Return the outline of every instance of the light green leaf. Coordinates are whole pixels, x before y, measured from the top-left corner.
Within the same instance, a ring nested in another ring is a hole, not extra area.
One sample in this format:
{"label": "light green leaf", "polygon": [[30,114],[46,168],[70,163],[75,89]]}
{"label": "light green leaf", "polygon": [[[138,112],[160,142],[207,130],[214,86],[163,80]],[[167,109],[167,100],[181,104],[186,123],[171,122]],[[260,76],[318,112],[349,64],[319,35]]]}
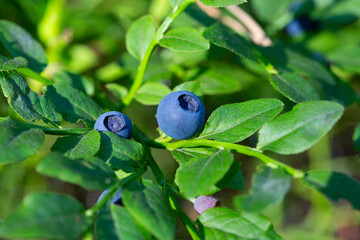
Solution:
{"label": "light green leaf", "polygon": [[10,106],[25,120],[30,121],[41,120],[46,123],[59,124],[62,119],[61,115],[56,111],[54,107],[51,103],[46,96],[41,96],[29,88],[24,78],[18,73],[14,71],[6,72],[0,72],[0,81],[4,94],[7,99]]}
{"label": "light green leaf", "polygon": [[250,2],[251,6],[254,11],[255,15],[263,22],[268,25],[272,25],[276,23],[287,11],[289,11],[290,4],[293,3],[293,0],[274,0],[268,1],[256,0],[252,0],[248,2]]}
{"label": "light green leaf", "polygon": [[316,170],[307,172],[302,180],[304,184],[318,191],[323,194],[336,203],[338,203],[340,199],[347,200],[355,209],[360,210],[360,183],[356,180],[343,173],[337,172],[327,171]]}
{"label": "light green leaf", "polygon": [[264,150],[270,150],[282,154],[293,154],[302,152],[308,149],[324,136],[334,125],[339,119],[343,113],[344,109],[342,106],[334,102],[324,101],[315,101],[311,102],[305,102],[297,104],[292,111],[281,115],[270,122],[265,124],[259,132],[259,137],[258,148]]}
{"label": "light green leaf", "polygon": [[249,59],[257,63],[256,51],[251,44],[247,40],[240,36],[234,34],[231,30],[220,24],[217,23],[205,29],[203,33],[203,37],[208,40],[212,43],[218,46],[226,49],[240,56],[241,57]]}
{"label": "light green leaf", "polygon": [[85,135],[81,136],[75,136],[59,137],[56,141],[54,145],[52,146],[51,150],[55,152],[56,151],[61,153],[68,157],[73,159],[80,158],[86,158],[94,156],[100,148],[100,133],[96,130],[92,130]]}
{"label": "light green leaf", "polygon": [[197,81],[188,81],[176,86],[173,90],[173,92],[177,91],[186,90],[184,91],[189,91],[193,93],[197,96],[201,98],[202,98],[203,94],[203,91],[201,86],[199,82]]}
{"label": "light green leaf", "polygon": [[101,132],[101,146],[99,151],[96,156],[107,162],[112,168],[116,169],[120,169],[126,172],[135,172],[140,165],[143,160],[144,162],[144,153],[143,148],[141,144],[131,140],[125,139],[111,132]]}
{"label": "light green leaf", "polygon": [[9,59],[0,55],[0,71],[9,71],[14,70],[18,68],[24,68],[28,66],[28,62],[25,58],[21,57],[16,57],[12,59]]}
{"label": "light green leaf", "polygon": [[272,75],[271,74],[270,81],[274,88],[292,101],[297,103],[307,101],[313,101],[321,99],[314,88],[303,78],[296,73],[288,72],[282,72],[278,74]]}
{"label": "light green leaf", "polygon": [[216,239],[217,236],[222,237],[219,239],[244,240],[251,240],[255,239],[260,240],[273,240],[282,239],[273,230],[271,225],[268,221],[264,223],[264,219],[258,218],[249,218],[247,215],[243,216],[238,212],[234,210],[225,208],[212,208],[207,210],[200,215],[199,219],[205,228],[205,239]]}
{"label": "light green leaf", "polygon": [[208,119],[203,131],[198,138],[212,139],[225,142],[238,142],[243,140],[255,133],[262,125],[271,120],[280,113],[283,108],[284,104],[280,101],[276,99],[258,99],[240,103],[224,105],[215,110]]}
{"label": "light green leaf", "polygon": [[135,96],[135,99],[139,102],[145,105],[155,105],[159,104],[163,97],[164,97],[171,92],[170,88],[163,84],[155,82],[147,82],[138,90]]}
{"label": "light green leaf", "polygon": [[155,27],[152,16],[147,15],[142,17],[138,19],[131,25],[126,34],[126,48],[129,53],[135,58],[139,60],[140,60],[144,57],[145,53],[151,42],[155,36]]}
{"label": "light green leaf", "polygon": [[84,231],[88,228],[89,223],[84,213],[84,208],[80,203],[70,196],[53,193],[35,193],[27,196],[19,207],[2,221],[0,225],[0,236],[6,238],[14,238],[53,239],[62,239],[66,240],[79,238]]}
{"label": "light green leaf", "polygon": [[233,93],[238,91],[241,87],[239,81],[228,75],[227,75],[220,73],[213,69],[209,69],[203,73],[195,79],[196,81],[200,82],[203,88],[204,94],[210,95],[227,94]]}
{"label": "light green leaf", "polygon": [[201,2],[205,5],[215,7],[224,7],[233,5],[237,5],[242,4],[247,2],[247,0],[201,0]]}
{"label": "light green leaf", "polygon": [[356,44],[354,45],[350,45],[339,47],[335,49],[327,55],[327,58],[332,62],[337,65],[341,68],[347,71],[351,72],[360,73],[360,70],[358,66],[360,65],[360,47]]}
{"label": "light green leaf", "polygon": [[113,94],[120,99],[124,99],[125,97],[128,93],[128,89],[123,86],[116,83],[109,83],[108,85],[107,83],[105,87]]}
{"label": "light green leaf", "polygon": [[262,167],[261,170],[254,175],[252,181],[252,187],[248,195],[241,195],[234,198],[234,204],[238,210],[241,210],[251,212],[260,212],[272,205],[282,201],[285,196],[289,190],[291,185],[291,177],[287,174],[281,169],[272,169],[268,167]]}
{"label": "light green leaf", "polygon": [[47,64],[47,60],[45,51],[39,43],[27,32],[16,24],[6,20],[0,20],[0,39],[4,46],[13,57],[24,57],[28,62],[31,69],[37,72],[42,72],[45,68]]}
{"label": "light green leaf", "polygon": [[217,149],[211,148],[179,148],[173,151],[172,150],[172,154],[175,159],[179,164],[180,165],[182,165],[187,162],[193,158],[200,158],[207,157],[213,155],[217,152]]}
{"label": "light green leaf", "polygon": [[354,146],[356,151],[360,152],[360,125],[359,123],[355,129],[354,135],[353,136]]}
{"label": "light green leaf", "polygon": [[149,181],[143,181],[143,184],[135,182],[126,185],[122,193],[124,205],[131,215],[137,222],[154,235],[157,239],[166,240],[174,238],[176,226],[176,220],[168,200],[159,186]]}
{"label": "light green leaf", "polygon": [[195,28],[189,27],[183,27],[177,28],[171,30],[164,35],[159,42],[162,47],[168,48],[174,51],[182,52],[203,51],[208,50],[210,46],[209,42],[203,38],[201,32]]}
{"label": "light green leaf", "polygon": [[223,178],[228,171],[233,162],[233,156],[229,151],[225,150],[219,151],[211,156],[200,158],[194,158],[180,166],[177,171],[175,176],[175,180],[179,186],[181,192],[182,192],[188,197],[196,197],[208,192],[210,188]]}
{"label": "light green leaf", "polygon": [[65,182],[69,182],[83,187],[87,189],[103,190],[108,188],[112,186],[118,180],[115,174],[109,166],[105,162],[100,159],[94,157],[90,157],[85,159],[76,159],[72,160],[60,154],[60,153],[55,152],[48,155],[40,161],[36,168],[38,172],[44,175],[56,178]]}
{"label": "light green leaf", "polygon": [[45,92],[45,96],[49,98],[53,103],[58,111],[63,115],[64,119],[70,122],[75,123],[81,120],[85,122],[88,127],[93,127],[96,120],[104,111],[99,107],[97,103],[83,93],[67,84],[59,83],[54,84],[46,87]]}
{"label": "light green leaf", "polygon": [[6,118],[0,121],[0,163],[13,163],[25,160],[33,154],[43,145],[45,138],[43,131],[36,129],[32,129],[24,125],[19,122],[15,121],[10,118]]}

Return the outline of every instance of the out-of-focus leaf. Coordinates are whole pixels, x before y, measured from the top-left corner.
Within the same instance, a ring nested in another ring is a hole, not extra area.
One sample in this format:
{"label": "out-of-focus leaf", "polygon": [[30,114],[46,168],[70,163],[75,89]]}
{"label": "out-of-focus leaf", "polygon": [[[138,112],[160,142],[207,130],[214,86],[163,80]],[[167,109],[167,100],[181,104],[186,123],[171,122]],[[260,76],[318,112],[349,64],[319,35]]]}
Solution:
{"label": "out-of-focus leaf", "polygon": [[360,183],[356,180],[343,173],[330,171],[313,170],[306,173],[302,181],[306,185],[318,191],[326,196],[333,201],[337,203],[342,199],[347,200],[355,209],[360,210]]}
{"label": "out-of-focus leaf", "polygon": [[59,71],[54,75],[54,79],[55,83],[67,84],[78,90],[83,92],[87,94],[88,95],[92,95],[94,94],[95,88],[94,83],[88,78],[84,76],[64,71]]}
{"label": "out-of-focus leaf", "polygon": [[360,152],[360,124],[358,124],[356,128],[353,136],[354,146],[356,151]]}
{"label": "out-of-focus leaf", "polygon": [[356,73],[360,73],[359,64],[360,66],[360,46],[356,45],[351,45],[347,46],[344,46],[336,48],[336,49],[328,54],[327,57],[329,60],[337,65],[341,68],[347,71]]}
{"label": "out-of-focus leaf", "polygon": [[276,99],[258,99],[240,103],[230,104],[221,106],[212,113],[207,122],[203,131],[198,138],[212,139],[225,142],[238,142],[243,140],[255,133],[263,124],[273,119],[276,115],[280,113],[283,108],[283,103]]}
{"label": "out-of-focus leaf", "polygon": [[177,171],[175,176],[175,180],[179,186],[180,190],[188,197],[196,197],[208,192],[212,186],[222,179],[228,171],[233,162],[233,156],[229,151],[225,150],[220,150],[211,156],[200,158],[194,158],[185,163],[179,167]]}
{"label": "out-of-focus leaf", "polygon": [[6,20],[0,20],[0,39],[5,47],[13,57],[24,57],[28,62],[31,69],[39,73],[43,71],[47,64],[47,60],[45,51],[39,43],[27,32],[16,24]]}
{"label": "out-of-focus leaf", "polygon": [[126,172],[135,172],[140,165],[140,164],[144,159],[144,155],[143,148],[141,144],[131,140],[125,139],[111,132],[101,132],[101,146],[99,151],[96,156],[107,162],[111,167],[116,169],[120,169]]}
{"label": "out-of-focus leaf", "polygon": [[267,1],[255,0],[251,0],[253,1],[249,1],[253,10],[258,18],[263,22],[268,25],[272,25],[282,17],[288,11],[290,6],[294,1],[292,0],[273,0]]}
{"label": "out-of-focus leaf", "polygon": [[46,96],[41,96],[29,88],[24,78],[18,73],[14,71],[6,72],[0,72],[0,81],[4,94],[8,101],[11,107],[24,119],[28,121],[42,120],[46,123],[59,124],[62,119],[61,115],[56,111],[54,107],[51,103]]}
{"label": "out-of-focus leaf", "polygon": [[209,49],[210,45],[208,41],[202,37],[201,32],[194,28],[190,27],[184,27],[178,28],[173,29],[166,33],[164,37],[159,42],[162,47],[165,47],[175,51],[183,52],[202,51]]}
{"label": "out-of-focus leaf", "polygon": [[319,96],[313,87],[303,78],[296,73],[288,72],[283,72],[271,76],[270,81],[274,88],[292,101],[298,103],[298,102],[311,101],[320,100]]}
{"label": "out-of-focus leaf", "polygon": [[17,209],[3,220],[0,225],[0,236],[6,238],[15,238],[50,239],[77,239],[87,228],[89,224],[88,220],[84,213],[84,209],[81,204],[70,196],[53,193],[33,193],[35,194],[28,195]]}
{"label": "out-of-focus leaf", "polygon": [[81,159],[70,159],[60,154],[60,153],[55,152],[48,155],[40,161],[36,168],[37,171],[42,174],[47,176],[56,178],[63,181],[68,182],[79,185],[87,189],[103,190],[108,188],[118,181],[117,177],[110,167],[102,160],[94,157],[90,157]]}
{"label": "out-of-focus leaf", "polygon": [[24,68],[28,66],[28,62],[25,58],[21,57],[16,57],[12,59],[9,59],[0,55],[0,71],[9,71],[14,70],[18,68]]}
{"label": "out-of-focus leaf", "polygon": [[92,127],[96,120],[104,111],[99,107],[97,103],[83,93],[67,84],[59,83],[54,84],[46,87],[45,92],[45,96],[49,98],[55,106],[56,109],[63,115],[64,119],[70,122],[75,123],[80,121],[80,120],[84,121],[87,126]]}
{"label": "out-of-focus leaf", "polygon": [[24,125],[19,122],[15,121],[10,118],[6,118],[1,120],[0,121],[0,163],[13,163],[25,160],[37,151],[43,144],[45,139],[43,131],[36,129],[32,129]]}
{"label": "out-of-focus leaf", "polygon": [[253,176],[252,183],[252,187],[249,194],[244,196],[237,196],[234,200],[234,204],[238,210],[242,210],[250,212],[260,212],[272,205],[282,201],[286,194],[289,190],[291,185],[291,177],[281,169],[272,169],[268,167],[264,167]]}
{"label": "out-of-focus leaf", "polygon": [[200,98],[202,98],[203,94],[203,92],[200,83],[197,81],[188,81],[176,86],[173,90],[174,91],[180,91],[182,90],[189,91],[193,93]]}
{"label": "out-of-focus leaf", "polygon": [[343,114],[344,108],[340,105],[334,102],[322,101],[314,101],[312,102],[305,102],[297,104],[292,111],[281,115],[270,122],[266,123],[259,131],[259,137],[258,148],[265,150],[270,150],[282,154],[293,154],[303,152],[312,146],[326,134],[330,130]]}
{"label": "out-of-focus leaf", "polygon": [[159,104],[163,97],[164,97],[171,92],[170,88],[163,84],[154,82],[147,82],[138,90],[135,96],[135,99],[139,102],[145,105],[155,105]]}
{"label": "out-of-focus leaf", "polygon": [[246,1],[248,0],[214,0],[201,0],[201,2],[205,5],[215,7],[222,7],[234,5],[237,5],[248,2]]}
{"label": "out-of-focus leaf", "polygon": [[158,185],[153,183],[150,181],[143,181],[143,184],[135,182],[133,182],[125,186],[122,193],[124,205],[134,219],[141,225],[154,235],[158,239],[165,240],[174,238],[176,226],[176,220],[168,200]]}
{"label": "out-of-focus leaf", "polygon": [[128,89],[123,86],[116,83],[108,83],[110,84],[106,84],[106,88],[113,94],[120,99],[122,99],[127,95],[128,91]]}
{"label": "out-of-focus leaf", "polygon": [[151,16],[147,15],[140,18],[134,22],[128,30],[126,34],[126,47],[128,52],[135,58],[139,60],[141,60],[144,56],[147,49],[155,35],[155,26],[153,20]]}

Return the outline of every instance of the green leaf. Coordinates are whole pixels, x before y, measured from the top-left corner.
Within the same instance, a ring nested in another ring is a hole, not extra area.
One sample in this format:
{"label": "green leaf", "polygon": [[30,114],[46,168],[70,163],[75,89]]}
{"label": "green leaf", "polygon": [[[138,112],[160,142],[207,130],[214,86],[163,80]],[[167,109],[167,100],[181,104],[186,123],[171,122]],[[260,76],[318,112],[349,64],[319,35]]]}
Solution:
{"label": "green leaf", "polygon": [[25,58],[21,57],[16,57],[12,59],[9,59],[0,55],[0,71],[9,71],[14,70],[18,68],[24,68],[28,66],[28,62]]}
{"label": "green leaf", "polygon": [[218,23],[217,23],[205,29],[203,33],[203,37],[208,40],[212,43],[218,46],[226,49],[244,58],[249,59],[257,63],[256,51],[251,44],[247,40],[240,36],[235,34],[230,30],[224,26]]}
{"label": "green leaf", "polygon": [[143,184],[135,182],[131,182],[130,184],[126,185],[122,193],[123,200],[124,204],[131,215],[137,222],[150,232],[158,239],[165,240],[174,238],[176,226],[176,220],[168,200],[162,190],[155,184],[150,181],[143,181]]}
{"label": "green leaf", "polygon": [[360,124],[358,124],[356,128],[353,136],[354,146],[356,151],[360,152]]}
{"label": "green leaf", "polygon": [[334,125],[339,119],[343,113],[344,109],[342,106],[334,102],[322,101],[315,101],[311,102],[305,102],[297,104],[290,112],[281,115],[270,122],[265,124],[259,132],[259,140],[257,148],[264,150],[270,150],[282,154],[294,154],[302,152],[308,149],[324,136]]}
{"label": "green leaf", "polygon": [[210,190],[210,188],[223,178],[228,171],[233,162],[233,156],[229,151],[225,150],[219,151],[211,156],[200,158],[194,158],[180,166],[177,171],[175,176],[175,180],[179,186],[180,190],[188,197],[196,197],[205,193]]}
{"label": "green leaf", "polygon": [[209,49],[210,45],[208,41],[202,37],[202,35],[200,31],[192,27],[183,27],[177,28],[171,30],[164,35],[161,39],[159,43],[162,47],[168,48],[174,51],[183,52],[204,51]]}
{"label": "green leaf", "polygon": [[95,88],[94,84],[91,79],[87,77],[64,71],[58,71],[54,76],[54,81],[57,83],[66,84],[71,86],[76,89],[85,93],[88,95],[93,95],[95,90],[94,88]]}
{"label": "green leaf", "polygon": [[243,140],[255,133],[262,125],[271,120],[280,113],[283,108],[284,104],[280,101],[276,99],[258,99],[240,103],[224,105],[215,110],[208,119],[203,131],[198,138],[212,139],[224,142],[238,142]]}
{"label": "green leaf", "polygon": [[139,230],[136,222],[132,218],[127,209],[116,205],[112,204],[109,209],[103,210],[100,212],[97,218],[95,228],[96,239],[107,240],[119,240],[123,239],[130,240],[138,240],[146,239]]}
{"label": "green leaf", "polygon": [[105,162],[100,159],[94,157],[90,157],[81,159],[71,159],[60,154],[61,153],[53,152],[42,159],[35,169],[42,174],[51,177],[56,178],[65,182],[69,182],[83,187],[87,189],[102,190],[106,189],[110,187],[117,182],[117,178],[115,174],[109,166]]}
{"label": "green leaf", "polygon": [[193,93],[200,98],[202,98],[203,94],[203,91],[201,86],[199,82],[197,81],[188,81],[176,86],[173,90],[173,92],[177,91],[186,90],[184,91],[189,91]]}
{"label": "green leaf", "polygon": [[144,159],[144,152],[143,148],[141,144],[131,140],[125,139],[111,132],[101,132],[101,146],[99,151],[96,156],[107,162],[112,168],[116,169],[120,169],[126,172],[135,172],[136,170]]}
{"label": "green leaf", "polygon": [[253,0],[249,1],[254,12],[259,19],[263,22],[267,24],[273,24],[279,20],[287,11],[289,11],[290,4],[293,3],[293,0],[274,0],[268,1],[256,0]]}
{"label": "green leaf", "polygon": [[302,77],[295,73],[289,72],[282,72],[278,74],[272,75],[271,74],[270,81],[274,88],[292,101],[297,103],[307,101],[313,101],[321,99],[314,88]]}
{"label": "green leaf", "polygon": [[343,173],[338,172],[326,171],[315,170],[307,172],[302,180],[304,184],[318,191],[326,196],[334,202],[338,203],[340,199],[347,200],[355,209],[360,210],[360,183],[356,180]]}
{"label": "green leaf", "polygon": [[142,60],[148,47],[155,36],[155,27],[153,19],[150,15],[142,17],[138,19],[131,25],[126,34],[126,48],[129,53],[135,58],[139,60]]}
{"label": "green leaf", "polygon": [[28,62],[31,69],[37,72],[42,72],[45,68],[47,64],[47,60],[45,51],[39,43],[27,32],[16,24],[6,20],[0,20],[0,39],[4,46],[13,57],[24,57]]}
{"label": "green leaf", "polygon": [[240,213],[234,210],[225,208],[212,208],[207,210],[200,215],[199,219],[205,228],[205,239],[232,239],[243,240],[247,239],[252,240],[252,239],[263,240],[270,240],[281,239],[272,229],[271,223],[267,222],[260,218],[251,218],[247,215],[242,216]]}
{"label": "green leaf", "polygon": [[233,200],[235,205],[238,210],[242,210],[250,212],[260,212],[272,205],[282,201],[285,196],[289,190],[291,185],[291,177],[281,169],[274,169],[267,167],[262,167],[259,172],[254,175],[252,181],[252,187],[248,195],[244,195],[238,196]]}
{"label": "green leaf", "polygon": [[135,99],[139,102],[145,105],[157,105],[162,99],[164,97],[168,94],[172,92],[171,91],[166,85],[160,83],[154,82],[147,82],[138,90],[135,96]]}
{"label": "green leaf", "polygon": [[58,111],[63,115],[64,119],[75,124],[81,120],[85,122],[88,127],[92,127],[99,116],[105,112],[99,107],[97,103],[83,93],[67,84],[59,83],[54,84],[46,87],[45,92],[45,96],[49,98],[53,103]]}
{"label": "green leaf", "polygon": [[233,5],[237,5],[242,4],[247,2],[247,0],[201,0],[201,2],[205,5],[215,7],[224,7]]}
{"label": "green leaf", "polygon": [[170,3],[173,8],[180,6],[183,2],[190,1],[188,0],[170,0]]}
{"label": "green leaf", "polygon": [[98,152],[100,148],[100,133],[96,130],[92,130],[85,135],[79,136],[75,136],[59,137],[54,144],[51,149],[53,151],[57,151],[72,159],[81,158],[86,158],[94,156]]}
{"label": "green leaf", "polygon": [[172,150],[172,154],[175,159],[179,164],[180,165],[182,165],[187,162],[193,158],[200,158],[207,157],[213,155],[217,152],[217,149],[211,148],[179,148],[173,151]]}
{"label": "green leaf", "polygon": [[44,239],[48,238],[53,239],[77,239],[88,227],[89,222],[85,215],[83,206],[77,201],[70,196],[53,193],[34,193],[26,197],[18,208],[3,220],[0,225],[0,236],[6,238],[23,238]]}
{"label": "green leaf", "polygon": [[360,52],[360,48],[357,44],[355,45],[349,45],[336,48],[336,49],[328,54],[327,57],[330,61],[337,65],[341,68],[347,71],[356,73],[360,73],[360,71],[358,67],[360,63],[360,56],[359,58]]}
{"label": "green leaf", "polygon": [[120,99],[124,99],[125,97],[128,93],[128,89],[123,86],[116,83],[110,83],[105,85],[106,89],[110,91],[113,94]]}
{"label": "green leaf", "polygon": [[10,118],[6,118],[0,121],[0,164],[9,163],[13,163],[25,160],[32,155],[43,145],[45,138],[43,131],[36,129],[32,129],[24,125],[19,122],[15,121]]}
{"label": "green leaf", "polygon": [[241,87],[239,81],[228,75],[223,75],[225,74],[220,73],[213,69],[208,69],[210,70],[207,70],[195,79],[197,81],[201,83],[203,88],[204,94],[210,95],[227,94],[233,93],[238,91]]}
{"label": "green leaf", "polygon": [[29,88],[25,80],[21,75],[14,71],[6,72],[0,72],[0,81],[4,94],[8,101],[10,106],[25,120],[30,121],[41,120],[46,123],[59,124],[62,119],[61,115],[57,112],[47,97],[41,96]]}

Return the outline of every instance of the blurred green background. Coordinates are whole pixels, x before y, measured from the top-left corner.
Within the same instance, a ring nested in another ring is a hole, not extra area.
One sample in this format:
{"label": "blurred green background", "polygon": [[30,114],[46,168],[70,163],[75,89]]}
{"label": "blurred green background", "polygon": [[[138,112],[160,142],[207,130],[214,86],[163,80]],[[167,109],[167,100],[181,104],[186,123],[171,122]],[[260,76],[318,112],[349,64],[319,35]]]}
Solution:
{"label": "blurred green background", "polygon": [[[136,70],[138,62],[125,52],[125,33],[133,21],[142,15],[149,14],[153,16],[158,26],[171,9],[167,0],[3,0],[0,3],[0,18],[15,22],[31,33],[32,36],[40,41],[46,50],[50,64],[43,74],[47,77],[60,81],[72,81],[74,85],[84,86],[86,93],[98,102],[104,109],[111,110],[130,85]],[[330,68],[335,75],[352,86],[356,92],[360,93],[360,0],[314,0],[310,1],[286,0],[250,0],[241,6],[247,12],[263,27],[274,43],[284,44],[292,48]],[[267,73],[257,66],[222,49],[212,46],[209,51],[197,53],[176,53],[160,48],[156,49],[145,76],[145,81],[162,82],[172,88],[183,81],[198,80],[204,84],[211,83],[215,80],[230,82],[221,92],[212,93],[210,84],[205,91],[204,102],[206,106],[207,116],[220,105],[258,98],[278,98],[286,104],[286,110],[291,109],[294,104],[274,90],[269,83]],[[356,240],[360,239],[360,214],[353,210],[345,201],[335,206],[322,196],[306,188],[299,182],[293,181],[292,189],[283,203],[266,211],[265,214],[272,220],[277,231],[286,239],[303,239],[326,240],[337,239]],[[10,165],[0,165],[0,219],[10,213],[28,193],[39,191],[56,191],[71,194],[89,208],[97,199],[99,192],[90,192],[76,186],[39,175],[35,170],[36,163],[49,152],[57,137],[47,135],[46,143],[36,154],[26,161]],[[360,104],[353,103],[347,107],[345,114],[332,132],[304,154],[287,156],[273,155],[277,159],[302,170],[315,169],[343,171],[360,180],[360,170],[359,155],[353,147],[352,137],[355,126],[360,122]],[[157,106],[145,106],[135,101],[125,111],[135,124],[152,138],[158,137],[155,115]],[[201,30],[214,21],[194,6],[177,19],[172,26],[194,26]],[[161,168],[169,180],[173,179],[177,164],[169,152],[158,150],[153,152]],[[237,154],[235,158],[241,161],[245,184],[245,193],[251,184],[251,177],[260,162]],[[227,190],[223,190],[215,195],[222,201],[222,206],[231,206],[231,198],[238,192]],[[19,118],[8,106],[1,91],[0,96],[0,117],[9,116]],[[183,201],[182,206],[194,220],[197,216],[190,202]],[[42,85],[28,78],[30,88],[40,93]],[[189,238],[183,227],[179,224],[177,238]],[[254,147],[256,141],[256,135],[243,143]],[[0,53],[5,53],[4,47],[0,45]],[[154,178],[149,171],[145,177]],[[64,126],[74,126],[69,123],[63,123]]]}

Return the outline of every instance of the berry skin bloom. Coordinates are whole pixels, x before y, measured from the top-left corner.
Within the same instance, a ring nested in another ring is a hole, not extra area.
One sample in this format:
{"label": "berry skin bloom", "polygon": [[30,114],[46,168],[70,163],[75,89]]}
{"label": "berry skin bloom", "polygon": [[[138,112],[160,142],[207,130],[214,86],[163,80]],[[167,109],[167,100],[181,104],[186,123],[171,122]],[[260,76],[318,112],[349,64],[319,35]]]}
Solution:
{"label": "berry skin bloom", "polygon": [[177,91],[169,94],[164,97],[159,104],[157,110],[157,118],[158,124],[160,128],[164,133],[172,138],[177,139],[185,139],[189,138],[193,136],[200,131],[203,126],[205,118],[205,109],[203,104],[201,100],[194,94],[188,91]]}
{"label": "berry skin bloom", "polygon": [[119,112],[113,111],[102,114],[95,122],[94,129],[95,129],[101,132],[108,131],[112,132],[123,138],[130,139],[132,136],[132,129],[133,129],[131,121],[127,116]]}

